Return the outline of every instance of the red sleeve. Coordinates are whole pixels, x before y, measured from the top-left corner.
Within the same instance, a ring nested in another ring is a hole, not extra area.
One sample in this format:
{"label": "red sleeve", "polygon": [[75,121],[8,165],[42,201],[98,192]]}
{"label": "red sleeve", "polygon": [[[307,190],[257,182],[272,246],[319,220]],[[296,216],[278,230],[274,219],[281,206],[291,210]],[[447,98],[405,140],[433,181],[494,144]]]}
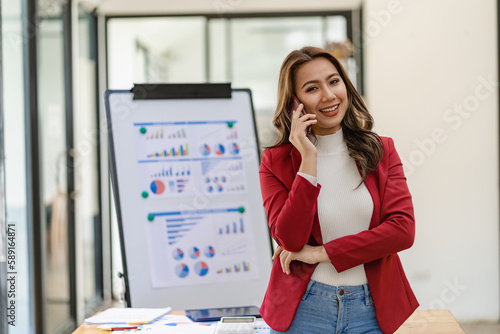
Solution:
{"label": "red sleeve", "polygon": [[261,189],[264,206],[267,214],[271,235],[276,242],[284,249],[292,252],[296,252],[300,251],[309,239],[313,224],[313,220],[317,210],[317,199],[321,186],[314,186],[309,181],[302,177],[295,177],[290,191],[287,188],[278,178],[275,173],[282,173],[286,171],[273,171],[273,165],[272,154],[270,150],[264,150],[263,156],[259,172]]}
{"label": "red sleeve", "polygon": [[385,185],[380,183],[379,192],[381,196],[380,201],[380,224],[374,228],[352,235],[346,236],[330,241],[324,245],[331,262],[339,272],[381,258],[389,256],[412,246],[415,234],[415,224],[412,198],[407,185],[401,161],[394,147],[393,141],[389,138],[384,148],[385,152],[388,156],[386,161],[381,161],[379,175],[379,179],[386,179]]}

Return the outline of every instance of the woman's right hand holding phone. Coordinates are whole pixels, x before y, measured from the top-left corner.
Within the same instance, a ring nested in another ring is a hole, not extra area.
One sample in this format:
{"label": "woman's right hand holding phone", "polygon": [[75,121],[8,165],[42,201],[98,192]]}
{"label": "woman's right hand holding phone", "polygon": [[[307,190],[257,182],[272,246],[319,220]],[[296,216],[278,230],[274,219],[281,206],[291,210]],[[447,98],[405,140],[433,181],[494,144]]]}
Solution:
{"label": "woman's right hand holding phone", "polygon": [[302,111],[305,107],[301,103],[298,108],[292,111],[290,135],[289,139],[292,144],[300,152],[302,160],[299,170],[301,172],[316,177],[317,175],[317,152],[316,148],[306,135],[306,131],[307,127],[317,123],[316,116],[317,115],[306,113],[302,116]]}
{"label": "woman's right hand holding phone", "polygon": [[316,148],[306,135],[307,128],[317,122],[316,115],[303,112],[304,108],[303,104],[300,104],[297,109],[292,111],[291,118],[291,126],[289,139],[292,144],[298,149],[301,154],[303,158],[308,156],[312,154],[316,156]]}

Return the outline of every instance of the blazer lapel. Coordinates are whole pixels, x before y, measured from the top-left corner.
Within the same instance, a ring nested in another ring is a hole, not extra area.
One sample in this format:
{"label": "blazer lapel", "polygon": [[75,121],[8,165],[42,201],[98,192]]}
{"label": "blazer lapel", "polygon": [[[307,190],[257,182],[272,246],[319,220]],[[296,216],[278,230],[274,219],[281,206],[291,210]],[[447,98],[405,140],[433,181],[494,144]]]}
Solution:
{"label": "blazer lapel", "polygon": [[[378,180],[377,174],[378,169],[368,174],[366,179],[365,184],[371,196],[374,206],[370,222],[369,229],[371,229],[375,227],[379,224],[380,220],[379,216],[380,214],[379,207],[380,209],[380,199],[377,178]],[[361,177],[362,175],[359,166],[358,162],[356,161],[357,166]]]}

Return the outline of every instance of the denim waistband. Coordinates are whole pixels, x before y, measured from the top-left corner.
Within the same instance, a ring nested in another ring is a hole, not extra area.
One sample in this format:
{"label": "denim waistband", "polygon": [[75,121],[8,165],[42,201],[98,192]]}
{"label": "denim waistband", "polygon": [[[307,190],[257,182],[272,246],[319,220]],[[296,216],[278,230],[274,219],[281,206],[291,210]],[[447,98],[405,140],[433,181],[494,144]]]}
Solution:
{"label": "denim waistband", "polygon": [[306,290],[305,295],[310,294],[318,295],[320,296],[337,300],[356,299],[364,299],[366,304],[370,303],[371,297],[371,293],[368,284],[364,284],[355,286],[333,286],[322,283],[312,280],[310,280]]}

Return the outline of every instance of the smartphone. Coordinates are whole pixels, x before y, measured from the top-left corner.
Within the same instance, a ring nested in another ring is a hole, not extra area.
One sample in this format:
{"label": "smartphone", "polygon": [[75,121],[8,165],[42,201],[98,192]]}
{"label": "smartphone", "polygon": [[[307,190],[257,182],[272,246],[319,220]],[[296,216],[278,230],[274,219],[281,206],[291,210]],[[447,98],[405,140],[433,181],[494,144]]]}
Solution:
{"label": "smartphone", "polygon": [[[289,112],[290,118],[291,120],[293,110],[297,110],[301,103],[295,95],[294,95],[290,104],[288,112]],[[308,126],[306,129],[306,135],[308,138],[311,133],[311,126]],[[305,115],[308,113],[304,110],[306,109],[304,107],[301,112],[301,116]]]}
{"label": "smartphone", "polygon": [[202,309],[186,310],[186,316],[192,320],[197,322],[214,321],[219,321],[223,317],[238,317],[247,316],[260,317],[259,309],[255,306],[246,306],[242,307],[216,308],[206,309]]}

